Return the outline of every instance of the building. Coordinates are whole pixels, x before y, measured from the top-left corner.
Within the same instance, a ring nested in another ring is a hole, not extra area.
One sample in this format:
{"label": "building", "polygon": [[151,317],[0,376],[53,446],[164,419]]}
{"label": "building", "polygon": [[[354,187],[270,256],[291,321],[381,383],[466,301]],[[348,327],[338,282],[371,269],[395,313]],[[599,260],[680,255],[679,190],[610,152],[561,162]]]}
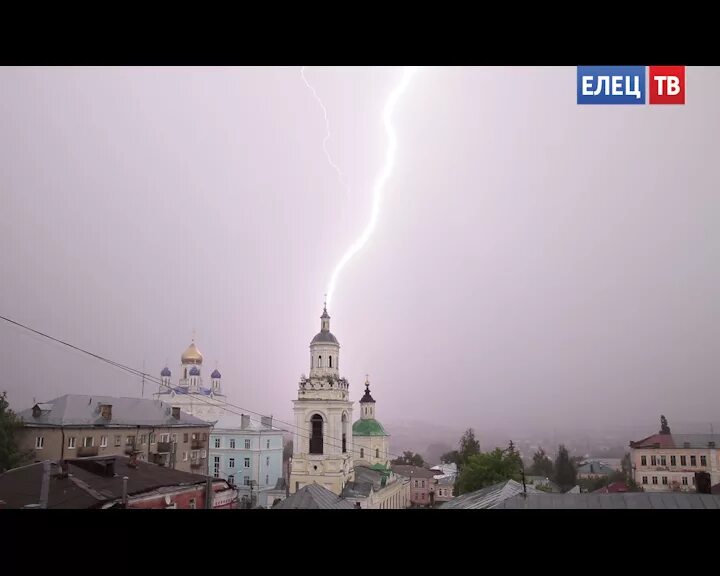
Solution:
{"label": "building", "polygon": [[611,466],[603,460],[586,460],[579,465],[577,469],[577,479],[592,479],[605,477],[617,472],[616,468]]}
{"label": "building", "polygon": [[[237,491],[221,480],[212,481],[204,476],[151,464],[124,455],[105,457],[92,457],[69,460],[47,460],[13,469],[0,475],[0,492],[6,508],[56,508],[60,509],[115,508],[119,507],[151,509],[237,508]],[[208,494],[208,484],[212,490]]]}
{"label": "building", "polygon": [[435,493],[437,482],[435,478],[437,471],[422,467],[409,465],[392,465],[392,470],[396,475],[404,477],[409,480],[410,490],[410,502],[411,506],[430,507],[435,504]]}
{"label": "building", "polygon": [[629,492],[630,490],[626,483],[622,481],[619,481],[608,484],[608,485],[593,491],[593,493],[604,494],[621,493],[625,492]]}
{"label": "building", "polygon": [[355,463],[361,465],[372,466],[378,464],[384,466],[389,465],[388,452],[389,436],[379,421],[375,418],[376,403],[370,393],[368,376],[366,378],[364,395],[360,401],[360,419],[353,423],[352,431]]}
{"label": "building", "polygon": [[302,376],[298,385],[297,400],[293,400],[295,423],[292,460],[290,464],[290,492],[294,493],[307,485],[317,483],[339,496],[346,484],[354,478],[352,435],[352,416],[353,404],[349,398],[349,382],[339,374],[339,341],[330,331],[330,318],[325,307],[321,319],[321,330],[310,342],[310,372],[308,377]]}
{"label": "building", "polygon": [[135,454],[141,460],[179,470],[207,475],[207,448],[211,425],[207,422],[183,412],[178,408],[158,400],[68,394],[18,413],[23,422],[19,444],[21,449],[34,450],[36,460],[62,460],[83,457]]}
{"label": "building", "polygon": [[436,482],[435,499],[436,504],[446,502],[454,498],[453,493],[455,484],[457,477],[457,465],[453,463],[448,464],[441,464],[430,468],[437,473],[434,477]]}
{"label": "building", "polygon": [[444,503],[439,507],[442,509],[486,509],[499,507],[503,502],[520,494],[536,494],[541,492],[531,486],[522,484],[514,480],[508,480],[471,492],[461,495],[451,501]]}
{"label": "building", "polygon": [[659,493],[628,492],[624,493],[600,494],[593,493],[559,494],[542,493],[538,494],[516,495],[498,504],[495,508],[500,509],[711,509],[715,510],[720,509],[720,495],[692,493],[673,493],[663,494]]}
{"label": "building", "polygon": [[717,448],[720,444],[720,435],[704,434],[672,434],[668,432],[656,434],[635,442],[630,442],[633,480],[646,491],[695,491],[695,473],[706,471],[710,476],[712,486],[720,482],[720,462]]}
{"label": "building", "polygon": [[340,495],[357,507],[365,509],[403,509],[410,507],[410,483],[409,479],[397,475],[389,468],[380,464],[376,464],[371,467],[355,464],[355,479],[348,482]]}
{"label": "building", "polygon": [[182,411],[207,421],[214,422],[222,416],[227,401],[221,385],[222,380],[220,372],[216,369],[210,374],[210,387],[205,387],[202,375],[203,356],[193,341],[181,356],[180,375],[178,383],[173,385],[171,371],[166,365],[160,373],[161,381],[158,392],[153,395],[155,399],[175,407],[179,407]]}
{"label": "building", "polygon": [[291,495],[273,506],[273,509],[353,509],[357,507],[352,504],[347,500],[339,496],[323,486],[313,482],[302,487],[297,490]]}
{"label": "building", "polygon": [[273,426],[271,417],[252,418],[248,415],[238,416],[226,411],[216,423],[210,436],[209,461],[209,472],[213,477],[225,479],[232,485],[236,485],[242,497],[248,498],[251,502],[266,505],[266,492],[274,490],[278,482],[283,476],[283,430]]}

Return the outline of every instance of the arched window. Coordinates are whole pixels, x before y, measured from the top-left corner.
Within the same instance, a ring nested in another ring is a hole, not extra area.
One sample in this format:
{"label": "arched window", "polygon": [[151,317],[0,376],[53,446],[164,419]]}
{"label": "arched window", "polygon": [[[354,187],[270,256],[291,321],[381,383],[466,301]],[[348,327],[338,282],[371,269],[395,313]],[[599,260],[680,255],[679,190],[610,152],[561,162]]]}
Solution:
{"label": "arched window", "polygon": [[184,379],[187,379],[187,368],[184,368]]}
{"label": "arched window", "polygon": [[329,356],[329,368],[332,368],[332,356]]}
{"label": "arched window", "polygon": [[322,368],[322,356],[319,356],[318,359],[318,368]]}
{"label": "arched window", "polygon": [[323,454],[323,418],[318,414],[314,414],[311,419],[310,454]]}
{"label": "arched window", "polygon": [[344,412],[341,419],[342,423],[342,453],[347,453],[347,442],[346,444],[347,436],[347,429],[348,425],[347,416]]}
{"label": "arched window", "polygon": [[362,447],[360,450],[360,458],[364,458],[364,450]]}
{"label": "arched window", "polygon": [[380,457],[379,454],[379,448],[376,448],[376,456],[374,457],[378,458]]}

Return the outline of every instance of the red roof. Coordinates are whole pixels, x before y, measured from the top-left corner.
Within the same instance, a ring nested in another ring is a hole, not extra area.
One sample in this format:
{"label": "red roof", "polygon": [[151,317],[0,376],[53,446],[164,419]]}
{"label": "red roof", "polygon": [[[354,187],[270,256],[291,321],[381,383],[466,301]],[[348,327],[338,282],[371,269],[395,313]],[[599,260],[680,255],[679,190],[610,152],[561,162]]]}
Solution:
{"label": "red roof", "polygon": [[598,493],[602,494],[611,493],[617,493],[628,492],[629,488],[625,482],[621,481],[612,483],[606,487],[604,487],[594,491],[593,493]]}
{"label": "red roof", "polygon": [[662,448],[674,448],[675,445],[671,434],[655,434],[642,440],[635,442],[631,442],[631,447],[636,448],[653,448],[657,447]]}

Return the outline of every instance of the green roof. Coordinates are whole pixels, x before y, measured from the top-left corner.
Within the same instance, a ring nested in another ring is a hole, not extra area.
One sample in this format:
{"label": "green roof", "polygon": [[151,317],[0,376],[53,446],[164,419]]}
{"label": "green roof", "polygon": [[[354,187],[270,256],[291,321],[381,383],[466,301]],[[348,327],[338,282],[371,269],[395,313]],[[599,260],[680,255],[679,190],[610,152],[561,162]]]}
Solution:
{"label": "green roof", "polygon": [[354,423],[352,431],[354,436],[388,436],[380,422],[374,419],[360,419]]}

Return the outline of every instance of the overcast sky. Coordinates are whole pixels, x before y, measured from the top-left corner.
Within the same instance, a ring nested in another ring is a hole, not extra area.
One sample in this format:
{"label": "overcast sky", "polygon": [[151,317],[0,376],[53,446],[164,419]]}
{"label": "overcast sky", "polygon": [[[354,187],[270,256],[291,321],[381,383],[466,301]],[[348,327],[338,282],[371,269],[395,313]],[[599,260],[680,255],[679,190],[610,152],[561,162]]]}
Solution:
{"label": "overcast sky", "polygon": [[[672,421],[717,422],[720,403],[720,188],[720,68],[688,68],[686,106],[577,106],[575,68],[451,68],[421,68],[396,107],[397,159],[373,236],[341,274],[331,309],[331,328],[342,345],[340,370],[350,381],[352,399],[361,398],[365,373],[369,372],[379,419],[389,423],[409,420],[485,428],[655,425],[661,412]],[[309,371],[308,343],[319,329],[323,295],[336,262],[364,228],[370,215],[372,185],[383,165],[386,141],[381,114],[386,97],[402,75],[401,68],[307,68],[306,75],[326,105],[333,135],[327,146],[351,187],[346,192],[322,151],[325,123],[322,110],[295,68],[0,68],[0,313],[94,352],[158,375],[166,360],[176,379],[181,355],[195,332],[206,379],[217,362],[231,402],[288,420],[300,373]],[[0,322],[1,385],[17,411],[66,393],[141,395],[141,382],[125,373]],[[145,397],[157,388],[147,383]]]}

